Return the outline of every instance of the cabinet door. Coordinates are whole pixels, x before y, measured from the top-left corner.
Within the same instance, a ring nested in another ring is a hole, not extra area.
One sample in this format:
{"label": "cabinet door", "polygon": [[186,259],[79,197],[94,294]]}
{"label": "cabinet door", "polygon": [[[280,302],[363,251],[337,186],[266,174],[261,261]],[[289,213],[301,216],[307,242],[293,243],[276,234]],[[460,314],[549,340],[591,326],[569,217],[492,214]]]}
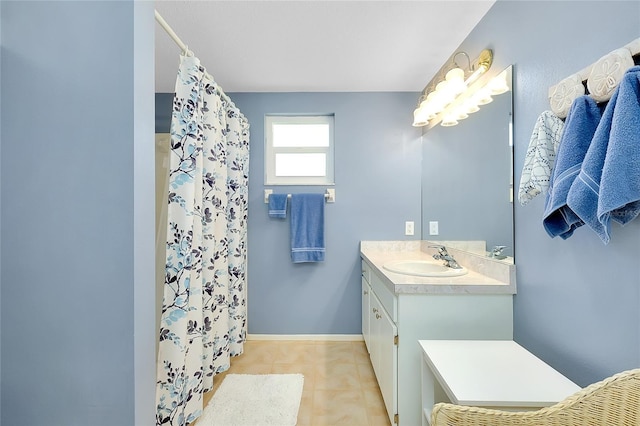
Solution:
{"label": "cabinet door", "polygon": [[391,424],[394,424],[394,416],[397,412],[397,346],[394,339],[397,335],[397,328],[395,324],[384,309],[374,293],[370,293],[371,315],[370,331],[371,347],[371,359],[385,405]]}
{"label": "cabinet door", "polygon": [[363,338],[367,349],[370,353],[370,320],[371,314],[370,309],[370,297],[371,289],[367,281],[363,276],[362,281],[362,330]]}

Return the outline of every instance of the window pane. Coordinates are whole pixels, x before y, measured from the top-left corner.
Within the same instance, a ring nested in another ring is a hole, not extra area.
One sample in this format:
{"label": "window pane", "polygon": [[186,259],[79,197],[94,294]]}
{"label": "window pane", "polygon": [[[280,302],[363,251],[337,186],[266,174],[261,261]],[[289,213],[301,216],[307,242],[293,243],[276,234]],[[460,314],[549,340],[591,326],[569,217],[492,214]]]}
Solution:
{"label": "window pane", "polygon": [[273,124],[272,128],[273,134],[273,147],[329,147],[329,124]]}
{"label": "window pane", "polygon": [[294,177],[298,176],[305,177],[321,177],[326,175],[326,154],[322,153],[284,153],[275,155],[275,175],[282,177]]}

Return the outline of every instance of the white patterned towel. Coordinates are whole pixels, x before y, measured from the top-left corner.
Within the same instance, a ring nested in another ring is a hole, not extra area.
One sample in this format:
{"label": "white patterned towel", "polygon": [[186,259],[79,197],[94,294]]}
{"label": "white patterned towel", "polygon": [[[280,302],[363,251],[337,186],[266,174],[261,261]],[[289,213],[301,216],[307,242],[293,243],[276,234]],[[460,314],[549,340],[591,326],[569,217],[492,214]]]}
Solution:
{"label": "white patterned towel", "polygon": [[551,111],[544,111],[538,118],[535,124],[526,155],[522,172],[518,197],[521,205],[524,205],[538,195],[544,192],[548,189],[558,147],[564,127],[564,122]]}

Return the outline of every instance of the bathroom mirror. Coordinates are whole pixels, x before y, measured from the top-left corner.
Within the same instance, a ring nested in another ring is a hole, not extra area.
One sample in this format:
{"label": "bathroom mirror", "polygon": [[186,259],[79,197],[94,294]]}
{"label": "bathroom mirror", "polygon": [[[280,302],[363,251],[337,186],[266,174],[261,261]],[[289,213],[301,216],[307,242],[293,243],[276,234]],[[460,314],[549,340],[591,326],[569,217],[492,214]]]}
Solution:
{"label": "bathroom mirror", "polygon": [[506,246],[503,253],[513,260],[514,252],[513,212],[514,188],[512,127],[513,110],[512,105],[512,65],[506,69],[507,83],[511,90],[501,94],[493,96],[493,100],[452,127],[436,126],[425,132],[422,137],[422,239],[446,241],[486,241],[486,252],[496,246]]}

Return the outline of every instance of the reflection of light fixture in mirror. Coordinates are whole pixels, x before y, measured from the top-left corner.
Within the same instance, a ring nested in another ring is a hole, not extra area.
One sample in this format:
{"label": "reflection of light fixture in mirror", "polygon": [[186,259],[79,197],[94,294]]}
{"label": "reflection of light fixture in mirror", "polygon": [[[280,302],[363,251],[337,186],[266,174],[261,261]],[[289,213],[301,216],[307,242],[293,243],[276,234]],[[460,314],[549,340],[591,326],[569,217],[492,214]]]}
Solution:
{"label": "reflection of light fixture in mirror", "polygon": [[493,101],[493,97],[510,90],[507,80],[507,69],[491,80],[482,88],[475,88],[464,93],[464,95],[442,113],[443,117],[441,125],[447,127],[455,125],[461,120],[465,119],[472,113],[479,111],[481,105],[485,105]]}
{"label": "reflection of light fixture in mirror", "polygon": [[459,98],[455,103],[451,105],[443,112],[443,116],[448,116],[455,117],[456,123],[450,120],[445,123],[443,118],[441,125],[446,127],[449,126],[455,126],[457,122],[466,118],[471,114],[480,110],[480,105],[485,105],[493,101],[493,97],[510,90],[507,80],[507,69],[486,83],[484,87],[478,88],[477,85],[464,93],[463,97]]}
{"label": "reflection of light fixture in mirror", "polygon": [[469,114],[477,112],[481,109],[479,107],[474,101],[473,103],[473,99],[470,99],[466,100],[462,106],[462,107],[467,114]]}
{"label": "reflection of light fixture in mirror", "polygon": [[498,95],[509,91],[509,87],[506,81],[507,74],[507,70],[505,70],[491,80],[487,86],[492,96],[493,95]]}
{"label": "reflection of light fixture in mirror", "polygon": [[458,124],[457,118],[454,114],[450,114],[446,116],[442,120],[441,124],[442,126],[449,127],[454,126]]}
{"label": "reflection of light fixture in mirror", "polygon": [[468,113],[462,108],[460,109],[456,109],[453,113],[454,116],[456,120],[461,120],[467,118],[468,118]]}
{"label": "reflection of light fixture in mirror", "polygon": [[489,87],[485,87],[476,92],[476,93],[473,97],[474,102],[479,106],[485,105],[491,103],[493,100]]}
{"label": "reflection of light fixture in mirror", "polygon": [[[460,97],[466,97],[469,86],[490,68],[493,60],[492,50],[486,49],[480,53],[477,59],[471,62],[468,55],[464,52],[457,52],[447,64],[440,69],[436,77],[432,79],[422,92],[418,106],[414,111],[414,119],[413,126],[418,127],[428,125],[430,121],[436,118],[450,105]],[[466,70],[460,67],[456,61],[457,56],[465,56],[469,65]],[[469,107],[465,113],[476,111],[473,107]],[[452,123],[451,119],[447,123]]]}

